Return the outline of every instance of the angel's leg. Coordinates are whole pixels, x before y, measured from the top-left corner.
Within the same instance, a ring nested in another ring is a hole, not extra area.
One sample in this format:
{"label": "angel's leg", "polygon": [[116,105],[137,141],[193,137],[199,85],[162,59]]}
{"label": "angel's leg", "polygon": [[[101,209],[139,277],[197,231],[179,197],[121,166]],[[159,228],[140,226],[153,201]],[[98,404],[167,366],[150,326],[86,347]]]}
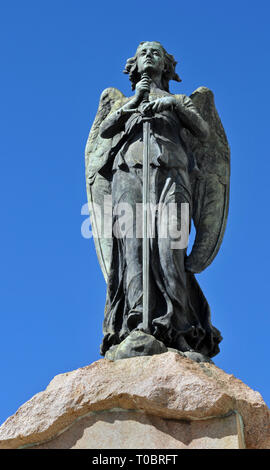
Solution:
{"label": "angel's leg", "polygon": [[[162,226],[158,226],[158,255],[162,277],[156,276],[159,286],[163,291],[163,296],[166,300],[166,307],[162,315],[154,319],[153,323],[158,330],[167,330],[167,344],[182,351],[186,351],[191,349],[185,338],[185,333],[190,330],[192,321],[190,317],[188,302],[187,278],[184,263],[186,255],[186,245],[179,248],[174,247],[176,231],[182,229],[180,222],[183,208],[182,203],[189,203],[189,193],[182,184],[182,181],[178,171],[174,169],[163,170],[157,171],[156,194],[156,199],[162,206],[167,218],[166,228],[167,228],[166,234],[162,233]],[[189,225],[189,219],[186,224]]]}

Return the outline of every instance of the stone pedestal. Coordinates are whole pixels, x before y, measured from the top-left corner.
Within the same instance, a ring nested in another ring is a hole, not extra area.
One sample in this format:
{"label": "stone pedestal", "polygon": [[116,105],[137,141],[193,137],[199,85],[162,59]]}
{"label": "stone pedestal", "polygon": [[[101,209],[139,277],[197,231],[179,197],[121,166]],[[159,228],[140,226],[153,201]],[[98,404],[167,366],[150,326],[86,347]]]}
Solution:
{"label": "stone pedestal", "polygon": [[83,368],[56,376],[45,390],[39,393],[26,403],[0,427],[0,448],[66,449],[204,449],[270,448],[270,416],[269,411],[260,394],[254,391],[233,376],[226,373],[212,364],[195,362],[174,352],[167,352],[159,355],[136,357],[114,361],[103,359]]}

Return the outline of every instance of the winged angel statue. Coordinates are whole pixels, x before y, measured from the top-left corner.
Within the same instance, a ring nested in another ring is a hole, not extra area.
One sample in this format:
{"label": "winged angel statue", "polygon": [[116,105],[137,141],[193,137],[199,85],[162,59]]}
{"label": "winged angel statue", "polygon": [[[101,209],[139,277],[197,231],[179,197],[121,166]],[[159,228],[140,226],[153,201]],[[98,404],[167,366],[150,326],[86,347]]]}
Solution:
{"label": "winged angel statue", "polygon": [[[136,209],[143,202],[143,157],[144,151],[143,116],[149,116],[150,130],[147,144],[149,148],[149,201],[155,209],[154,218],[155,231],[149,241],[148,287],[149,291],[149,328],[147,333],[166,350],[170,348],[198,361],[213,357],[219,352],[220,333],[211,323],[209,305],[194,275],[202,271],[214,260],[222,241],[228,213],[230,166],[230,151],[226,136],[215,106],[213,94],[208,88],[200,87],[189,97],[182,94],[174,95],[169,92],[169,80],[181,81],[175,70],[177,63],[172,55],[168,54],[159,42],[141,42],[138,47],[135,56],[127,60],[124,73],[128,74],[135,94],[131,97],[126,97],[116,88],[106,88],[101,95],[98,110],[87,141],[86,150],[86,173],[88,201],[97,254],[107,285],[107,295],[103,328],[104,337],[101,347],[101,354],[112,359],[112,353],[136,331],[143,330],[143,237],[138,235],[138,229],[141,225],[141,212]],[[158,210],[161,206],[163,210],[176,204],[175,216],[166,217],[168,228],[176,218],[178,226],[183,219],[183,208],[188,207],[188,227],[190,231],[192,219],[196,232],[195,240],[188,256],[186,244],[172,249],[175,232],[162,236],[158,222],[159,218]],[[131,208],[133,216],[125,217],[124,231],[118,204]],[[109,212],[104,200],[111,201],[112,212],[111,225],[105,227]],[[149,354],[144,346],[139,346],[131,355]]]}

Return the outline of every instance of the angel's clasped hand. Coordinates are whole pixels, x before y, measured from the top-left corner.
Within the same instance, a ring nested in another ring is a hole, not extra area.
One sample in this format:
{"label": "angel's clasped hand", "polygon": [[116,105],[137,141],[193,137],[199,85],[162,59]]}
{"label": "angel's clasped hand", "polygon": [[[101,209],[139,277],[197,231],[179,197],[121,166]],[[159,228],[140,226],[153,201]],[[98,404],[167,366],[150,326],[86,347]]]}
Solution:
{"label": "angel's clasped hand", "polygon": [[160,112],[168,110],[173,110],[176,104],[176,100],[173,96],[169,96],[167,97],[163,97],[152,101],[148,103],[144,106],[144,112],[147,112],[151,110],[153,113],[158,112]]}
{"label": "angel's clasped hand", "polygon": [[142,76],[144,77],[136,84],[135,93],[135,98],[138,102],[139,103],[142,101],[145,95],[146,94],[150,92],[150,78],[146,76]]}

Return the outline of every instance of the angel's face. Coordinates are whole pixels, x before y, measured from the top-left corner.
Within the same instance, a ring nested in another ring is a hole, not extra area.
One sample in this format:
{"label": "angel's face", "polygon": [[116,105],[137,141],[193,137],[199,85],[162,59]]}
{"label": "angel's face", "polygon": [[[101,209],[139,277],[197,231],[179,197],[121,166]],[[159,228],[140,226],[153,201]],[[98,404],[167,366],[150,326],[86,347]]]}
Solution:
{"label": "angel's face", "polygon": [[149,73],[149,75],[155,75],[159,74],[162,75],[164,69],[165,61],[163,50],[159,44],[155,42],[146,42],[139,46],[136,54],[137,60],[137,64],[138,72],[141,74],[145,72]]}

